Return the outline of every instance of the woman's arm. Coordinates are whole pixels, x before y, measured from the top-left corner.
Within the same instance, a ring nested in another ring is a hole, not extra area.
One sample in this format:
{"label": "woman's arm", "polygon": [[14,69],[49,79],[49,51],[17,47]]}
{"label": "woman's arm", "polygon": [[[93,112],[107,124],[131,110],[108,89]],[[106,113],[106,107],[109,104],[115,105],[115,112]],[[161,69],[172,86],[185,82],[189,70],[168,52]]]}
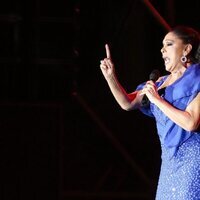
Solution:
{"label": "woman's arm", "polygon": [[139,91],[136,91],[130,94],[127,93],[121,85],[118,80],[115,73],[114,65],[111,59],[110,51],[108,46],[107,43],[105,47],[106,49],[106,55],[107,57],[103,60],[101,62],[100,67],[103,74],[114,97],[118,103],[121,107],[123,109],[129,111],[127,110],[137,109],[140,104],[142,97],[141,95],[138,95]]}
{"label": "woman's arm", "polygon": [[156,99],[154,103],[173,121],[184,129],[188,131],[194,131],[198,128],[200,121],[200,92],[187,107],[184,112],[175,108],[168,103],[162,99]]}
{"label": "woman's arm", "polygon": [[131,110],[138,108],[140,104],[142,97],[139,93],[141,91],[136,91],[132,93],[128,94],[121,85],[118,81],[115,75],[114,75],[108,79],[107,78],[107,82],[112,93],[114,97],[118,103],[121,107],[123,109],[128,111]]}
{"label": "woman's arm", "polygon": [[159,96],[156,90],[154,83],[148,81],[146,86],[141,93],[142,94],[146,94],[150,101],[156,105],[164,114],[178,125],[184,129],[188,131],[194,131],[199,127],[200,121],[200,93],[193,99],[184,111],[178,109],[174,107],[166,101]]}

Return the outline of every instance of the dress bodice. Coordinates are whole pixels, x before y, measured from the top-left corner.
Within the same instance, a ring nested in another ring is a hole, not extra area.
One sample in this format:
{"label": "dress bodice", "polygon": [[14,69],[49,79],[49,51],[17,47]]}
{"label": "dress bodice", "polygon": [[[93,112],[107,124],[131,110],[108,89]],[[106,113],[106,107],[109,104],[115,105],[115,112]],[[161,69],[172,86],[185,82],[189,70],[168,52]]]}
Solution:
{"label": "dress bodice", "polygon": [[[184,111],[189,104],[196,96],[200,91],[200,64],[194,64],[187,68],[183,75],[172,84],[162,90],[158,91],[161,97],[176,108]],[[195,132],[187,131],[182,128],[169,119],[155,104],[151,103],[148,107],[141,107],[140,109],[143,113],[147,115],[155,118],[159,137],[161,142],[161,145],[165,145],[171,152],[171,156],[175,155],[177,148],[193,134],[200,133],[199,131]],[[159,82],[155,82],[158,88],[166,79],[168,75],[162,78]],[[145,83],[141,83],[136,90],[144,88]]]}

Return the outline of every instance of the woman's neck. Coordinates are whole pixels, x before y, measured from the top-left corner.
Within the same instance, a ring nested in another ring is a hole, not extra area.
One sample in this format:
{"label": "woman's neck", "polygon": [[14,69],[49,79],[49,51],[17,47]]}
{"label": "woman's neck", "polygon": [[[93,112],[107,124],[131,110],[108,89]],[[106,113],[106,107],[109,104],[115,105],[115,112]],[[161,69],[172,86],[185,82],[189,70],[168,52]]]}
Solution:
{"label": "woman's neck", "polygon": [[177,80],[182,77],[182,76],[188,67],[191,67],[189,66],[193,64],[191,63],[187,63],[186,66],[183,66],[177,70],[172,72],[171,73],[163,83],[158,89],[161,89],[166,87],[172,84]]}
{"label": "woman's neck", "polygon": [[172,84],[181,77],[184,73],[186,69],[184,70],[178,70],[174,72],[171,72],[170,76],[169,74],[168,76],[161,86],[158,88],[161,89],[167,87]]}

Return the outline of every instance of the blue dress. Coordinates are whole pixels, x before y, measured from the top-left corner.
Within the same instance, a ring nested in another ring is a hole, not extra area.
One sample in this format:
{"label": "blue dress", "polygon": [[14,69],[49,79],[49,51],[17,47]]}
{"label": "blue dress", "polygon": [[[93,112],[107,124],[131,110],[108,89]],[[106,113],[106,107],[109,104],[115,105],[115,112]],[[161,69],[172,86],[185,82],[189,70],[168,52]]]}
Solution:
{"label": "blue dress", "polygon": [[[150,103],[149,107],[141,107],[140,109],[143,113],[147,115],[155,118],[156,122],[157,130],[160,140],[162,153],[161,158],[162,159],[159,179],[157,189],[156,196],[156,200],[200,200],[200,130],[193,132],[187,131],[177,125],[172,121],[154,104]],[[178,109],[185,110],[187,106],[196,96],[200,91],[200,64],[194,64],[187,68],[182,77],[180,78],[170,86],[166,87],[164,91],[162,91],[161,97]],[[166,80],[167,76],[165,76],[160,82],[156,83],[158,87]],[[142,89],[145,84],[145,82],[137,87],[137,90]]]}

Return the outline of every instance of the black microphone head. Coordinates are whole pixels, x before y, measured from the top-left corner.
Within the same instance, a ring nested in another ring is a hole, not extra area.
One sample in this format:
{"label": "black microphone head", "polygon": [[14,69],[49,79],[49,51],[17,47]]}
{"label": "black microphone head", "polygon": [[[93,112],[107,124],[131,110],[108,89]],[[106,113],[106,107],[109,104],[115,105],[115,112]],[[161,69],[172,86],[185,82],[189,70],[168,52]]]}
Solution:
{"label": "black microphone head", "polygon": [[[154,69],[149,76],[149,80],[153,80],[151,81],[156,82],[159,77],[160,77],[160,73],[159,70],[155,69]],[[150,103],[150,102],[146,95],[144,95],[142,100],[141,103],[143,107],[149,107]]]}
{"label": "black microphone head", "polygon": [[155,69],[156,70],[153,70],[149,76],[150,77],[148,78],[154,82],[158,81],[156,80],[160,77],[160,73],[159,70]]}

